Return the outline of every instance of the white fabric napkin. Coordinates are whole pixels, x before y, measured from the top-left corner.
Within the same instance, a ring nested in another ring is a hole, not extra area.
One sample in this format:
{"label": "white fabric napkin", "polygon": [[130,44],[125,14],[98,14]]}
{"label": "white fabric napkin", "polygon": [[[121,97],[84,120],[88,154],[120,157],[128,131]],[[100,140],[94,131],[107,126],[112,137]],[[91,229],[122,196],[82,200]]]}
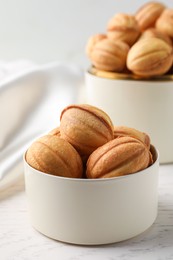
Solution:
{"label": "white fabric napkin", "polygon": [[73,103],[78,103],[81,96],[83,85],[83,73],[82,69],[73,64],[68,64],[60,62],[55,62],[48,64],[39,66],[27,61],[18,61],[11,63],[0,62],[0,120],[1,124],[0,129],[0,190],[4,189],[17,180],[23,173],[23,155],[29,145],[34,139],[47,132],[51,129],[59,125],[59,117],[62,109],[66,106]]}

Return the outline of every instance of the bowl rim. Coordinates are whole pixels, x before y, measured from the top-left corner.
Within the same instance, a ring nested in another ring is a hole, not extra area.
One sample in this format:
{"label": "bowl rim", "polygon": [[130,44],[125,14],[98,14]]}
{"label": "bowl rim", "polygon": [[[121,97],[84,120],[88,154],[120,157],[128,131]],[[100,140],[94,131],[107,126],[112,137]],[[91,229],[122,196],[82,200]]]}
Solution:
{"label": "bowl rim", "polygon": [[151,148],[155,158],[153,164],[146,168],[137,172],[125,175],[113,177],[107,178],[97,178],[93,179],[81,178],[73,178],[60,176],[52,175],[54,174],[45,173],[34,168],[30,165],[27,162],[25,158],[26,156],[25,157],[27,150],[24,154],[23,157],[24,165],[25,163],[30,170],[31,168],[31,171],[43,176],[46,178],[53,178],[66,181],[72,181],[86,183],[102,183],[106,182],[119,181],[131,178],[135,176],[144,175],[150,169],[154,168],[156,164],[159,164],[159,152],[151,143]]}
{"label": "bowl rim", "polygon": [[122,73],[107,71],[100,70],[96,68],[93,66],[91,66],[87,71],[87,73],[93,75],[91,76],[96,76],[102,78],[109,79],[128,80],[145,81],[154,81],[152,82],[159,81],[172,81],[173,79],[173,74],[167,74],[158,76],[146,77],[139,76],[131,73]]}

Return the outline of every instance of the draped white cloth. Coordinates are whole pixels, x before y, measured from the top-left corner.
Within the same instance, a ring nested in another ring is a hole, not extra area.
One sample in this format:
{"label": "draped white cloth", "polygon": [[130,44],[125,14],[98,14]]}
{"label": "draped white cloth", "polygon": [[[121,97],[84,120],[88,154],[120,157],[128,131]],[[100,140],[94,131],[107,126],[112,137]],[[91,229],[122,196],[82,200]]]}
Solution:
{"label": "draped white cloth", "polygon": [[83,79],[83,72],[81,68],[73,64],[58,62],[42,65],[36,65],[29,61],[18,61],[9,63],[1,62],[0,65],[0,190],[5,188],[16,181],[23,173],[23,155],[29,145],[34,139],[59,125],[59,117],[62,109],[69,104],[80,102],[82,88],[84,84]]}

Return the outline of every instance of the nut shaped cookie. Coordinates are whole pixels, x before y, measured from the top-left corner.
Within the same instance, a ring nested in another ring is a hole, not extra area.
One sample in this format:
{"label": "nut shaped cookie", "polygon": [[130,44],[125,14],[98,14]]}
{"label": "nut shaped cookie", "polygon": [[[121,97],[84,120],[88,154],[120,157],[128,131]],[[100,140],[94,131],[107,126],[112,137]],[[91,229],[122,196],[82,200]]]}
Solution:
{"label": "nut shaped cookie", "polygon": [[143,31],[151,27],[155,27],[154,26],[157,20],[160,16],[166,7],[165,6],[165,5],[159,2],[156,2],[152,1],[145,4],[136,12],[135,17],[138,22],[139,26],[141,30],[142,31]]}
{"label": "nut shaped cookie", "polygon": [[140,38],[138,39],[141,40],[145,38],[156,38],[160,39],[164,41],[171,46],[173,45],[171,38],[166,34],[163,32],[162,32],[156,28],[150,28],[146,30],[142,33]]}
{"label": "nut shaped cookie", "polygon": [[112,39],[117,41],[118,40],[125,42],[130,46],[132,46],[139,36],[140,34],[140,29],[138,23],[135,18],[134,16],[122,13],[118,13],[113,18],[112,17],[108,23],[107,28],[107,33],[108,37]]}
{"label": "nut shaped cookie", "polygon": [[156,23],[156,28],[162,32],[166,34],[172,38],[173,38],[173,9],[165,9],[161,16],[158,19]]}
{"label": "nut shaped cookie", "polygon": [[173,62],[173,50],[171,46],[170,46],[162,40],[157,38],[148,38],[140,40],[133,45],[130,50],[127,57],[127,66],[130,71],[137,75],[147,77],[162,75],[166,73],[171,67]]}
{"label": "nut shaped cookie", "polygon": [[138,140],[134,138],[130,137],[121,137],[113,140],[100,147],[92,153],[88,159],[87,163],[87,167],[86,174],[88,178],[107,178],[120,176],[135,173],[142,170],[146,168],[152,164],[152,156],[147,146]]}
{"label": "nut shaped cookie", "polygon": [[79,154],[77,152],[72,146],[71,144],[55,135],[46,135],[41,137],[31,144],[31,145],[27,151],[25,157],[28,164],[32,167],[42,172],[58,176],[74,178],[80,178],[83,172],[83,168],[82,161]]}
{"label": "nut shaped cookie", "polygon": [[60,129],[61,137],[68,141],[68,142],[72,144],[82,157],[87,157],[97,148],[107,142],[113,139],[113,125],[111,120],[109,116],[105,112],[100,109],[90,105],[84,104],[78,105],[71,105],[67,107],[62,111],[60,119]]}
{"label": "nut shaped cookie", "polygon": [[148,148],[149,150],[150,148],[150,137],[145,133],[138,130],[134,128],[132,128],[125,126],[114,126],[114,138],[117,138],[125,136],[129,136],[137,139],[145,144]]}
{"label": "nut shaped cookie", "polygon": [[90,58],[92,63],[97,69],[102,70],[109,71],[120,72],[124,70],[126,65],[126,60],[129,49],[129,46],[125,43],[121,41],[117,41],[110,39],[104,39],[96,43],[90,55]]}
{"label": "nut shaped cookie", "polygon": [[86,53],[88,56],[89,57],[90,57],[94,47],[96,43],[102,40],[107,38],[108,37],[104,34],[98,34],[91,36],[88,40],[86,47]]}

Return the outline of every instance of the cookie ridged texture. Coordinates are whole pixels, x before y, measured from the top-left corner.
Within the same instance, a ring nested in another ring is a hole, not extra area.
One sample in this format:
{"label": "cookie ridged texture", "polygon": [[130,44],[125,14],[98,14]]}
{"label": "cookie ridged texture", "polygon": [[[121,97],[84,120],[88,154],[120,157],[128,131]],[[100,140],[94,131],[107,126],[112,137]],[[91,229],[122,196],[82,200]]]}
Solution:
{"label": "cookie ridged texture", "polygon": [[171,46],[172,46],[172,41],[170,37],[164,32],[161,31],[156,28],[150,28],[146,30],[142,33],[140,38],[138,39],[141,40],[145,38],[156,38],[160,39],[164,41]]}
{"label": "cookie ridged texture", "polygon": [[71,143],[82,156],[89,156],[95,149],[109,141],[113,139],[113,125],[111,120],[109,116],[105,112],[100,109],[90,105],[84,104],[79,105],[72,105],[65,108],[62,112],[60,119],[60,129],[61,137]]}
{"label": "cookie ridged texture", "polygon": [[108,37],[104,34],[98,34],[91,36],[88,41],[86,47],[86,53],[88,56],[89,57],[90,57],[94,47],[96,43],[102,40],[107,38]]}
{"label": "cookie ridged texture", "polygon": [[173,38],[173,9],[165,9],[161,15],[156,22],[156,28],[159,30],[172,38]]}
{"label": "cookie ridged texture", "polygon": [[132,128],[125,126],[114,126],[114,138],[122,137],[125,136],[129,136],[137,139],[145,144],[148,148],[149,150],[150,148],[150,137],[145,133],[138,130],[134,128]]}
{"label": "cookie ridged texture", "polygon": [[157,38],[144,38],[146,39],[142,39],[134,44],[131,48],[128,54],[127,59],[127,65],[128,69],[137,75],[148,77],[151,76],[155,76],[162,75],[168,71],[171,67],[173,62],[173,51],[172,47],[162,40]]}
{"label": "cookie ridged texture", "polygon": [[26,153],[26,160],[29,165],[38,170],[42,172],[58,176],[67,177],[79,178],[82,176],[83,168],[81,158],[77,152],[67,141],[62,139],[57,136],[53,135],[45,135],[34,142],[29,148]]}
{"label": "cookie ridged texture", "polygon": [[125,42],[130,46],[134,44],[135,40],[136,41],[140,34],[140,30],[137,22],[134,16],[126,14],[120,13],[119,13],[112,17],[108,23],[107,28],[107,33],[108,37],[114,40],[119,40]]}
{"label": "cookie ridged texture", "polygon": [[117,40],[117,41],[110,39],[106,38],[96,43],[93,48],[91,53],[90,54],[90,58],[92,62],[93,65],[98,69],[108,71],[113,71],[120,72],[124,70],[125,69],[127,54],[129,50],[129,46],[125,42]]}
{"label": "cookie ridged texture", "polygon": [[125,175],[135,173],[146,168],[152,164],[152,156],[149,150],[146,145],[136,139],[132,137],[121,137],[111,141],[94,151],[90,156],[87,162],[87,167],[86,174],[88,178],[107,178]]}
{"label": "cookie ridged texture", "polygon": [[143,31],[150,27],[152,27],[156,24],[155,23],[166,7],[165,6],[165,5],[159,2],[156,2],[152,1],[154,2],[149,2],[145,4],[137,11],[135,16],[141,30]]}

